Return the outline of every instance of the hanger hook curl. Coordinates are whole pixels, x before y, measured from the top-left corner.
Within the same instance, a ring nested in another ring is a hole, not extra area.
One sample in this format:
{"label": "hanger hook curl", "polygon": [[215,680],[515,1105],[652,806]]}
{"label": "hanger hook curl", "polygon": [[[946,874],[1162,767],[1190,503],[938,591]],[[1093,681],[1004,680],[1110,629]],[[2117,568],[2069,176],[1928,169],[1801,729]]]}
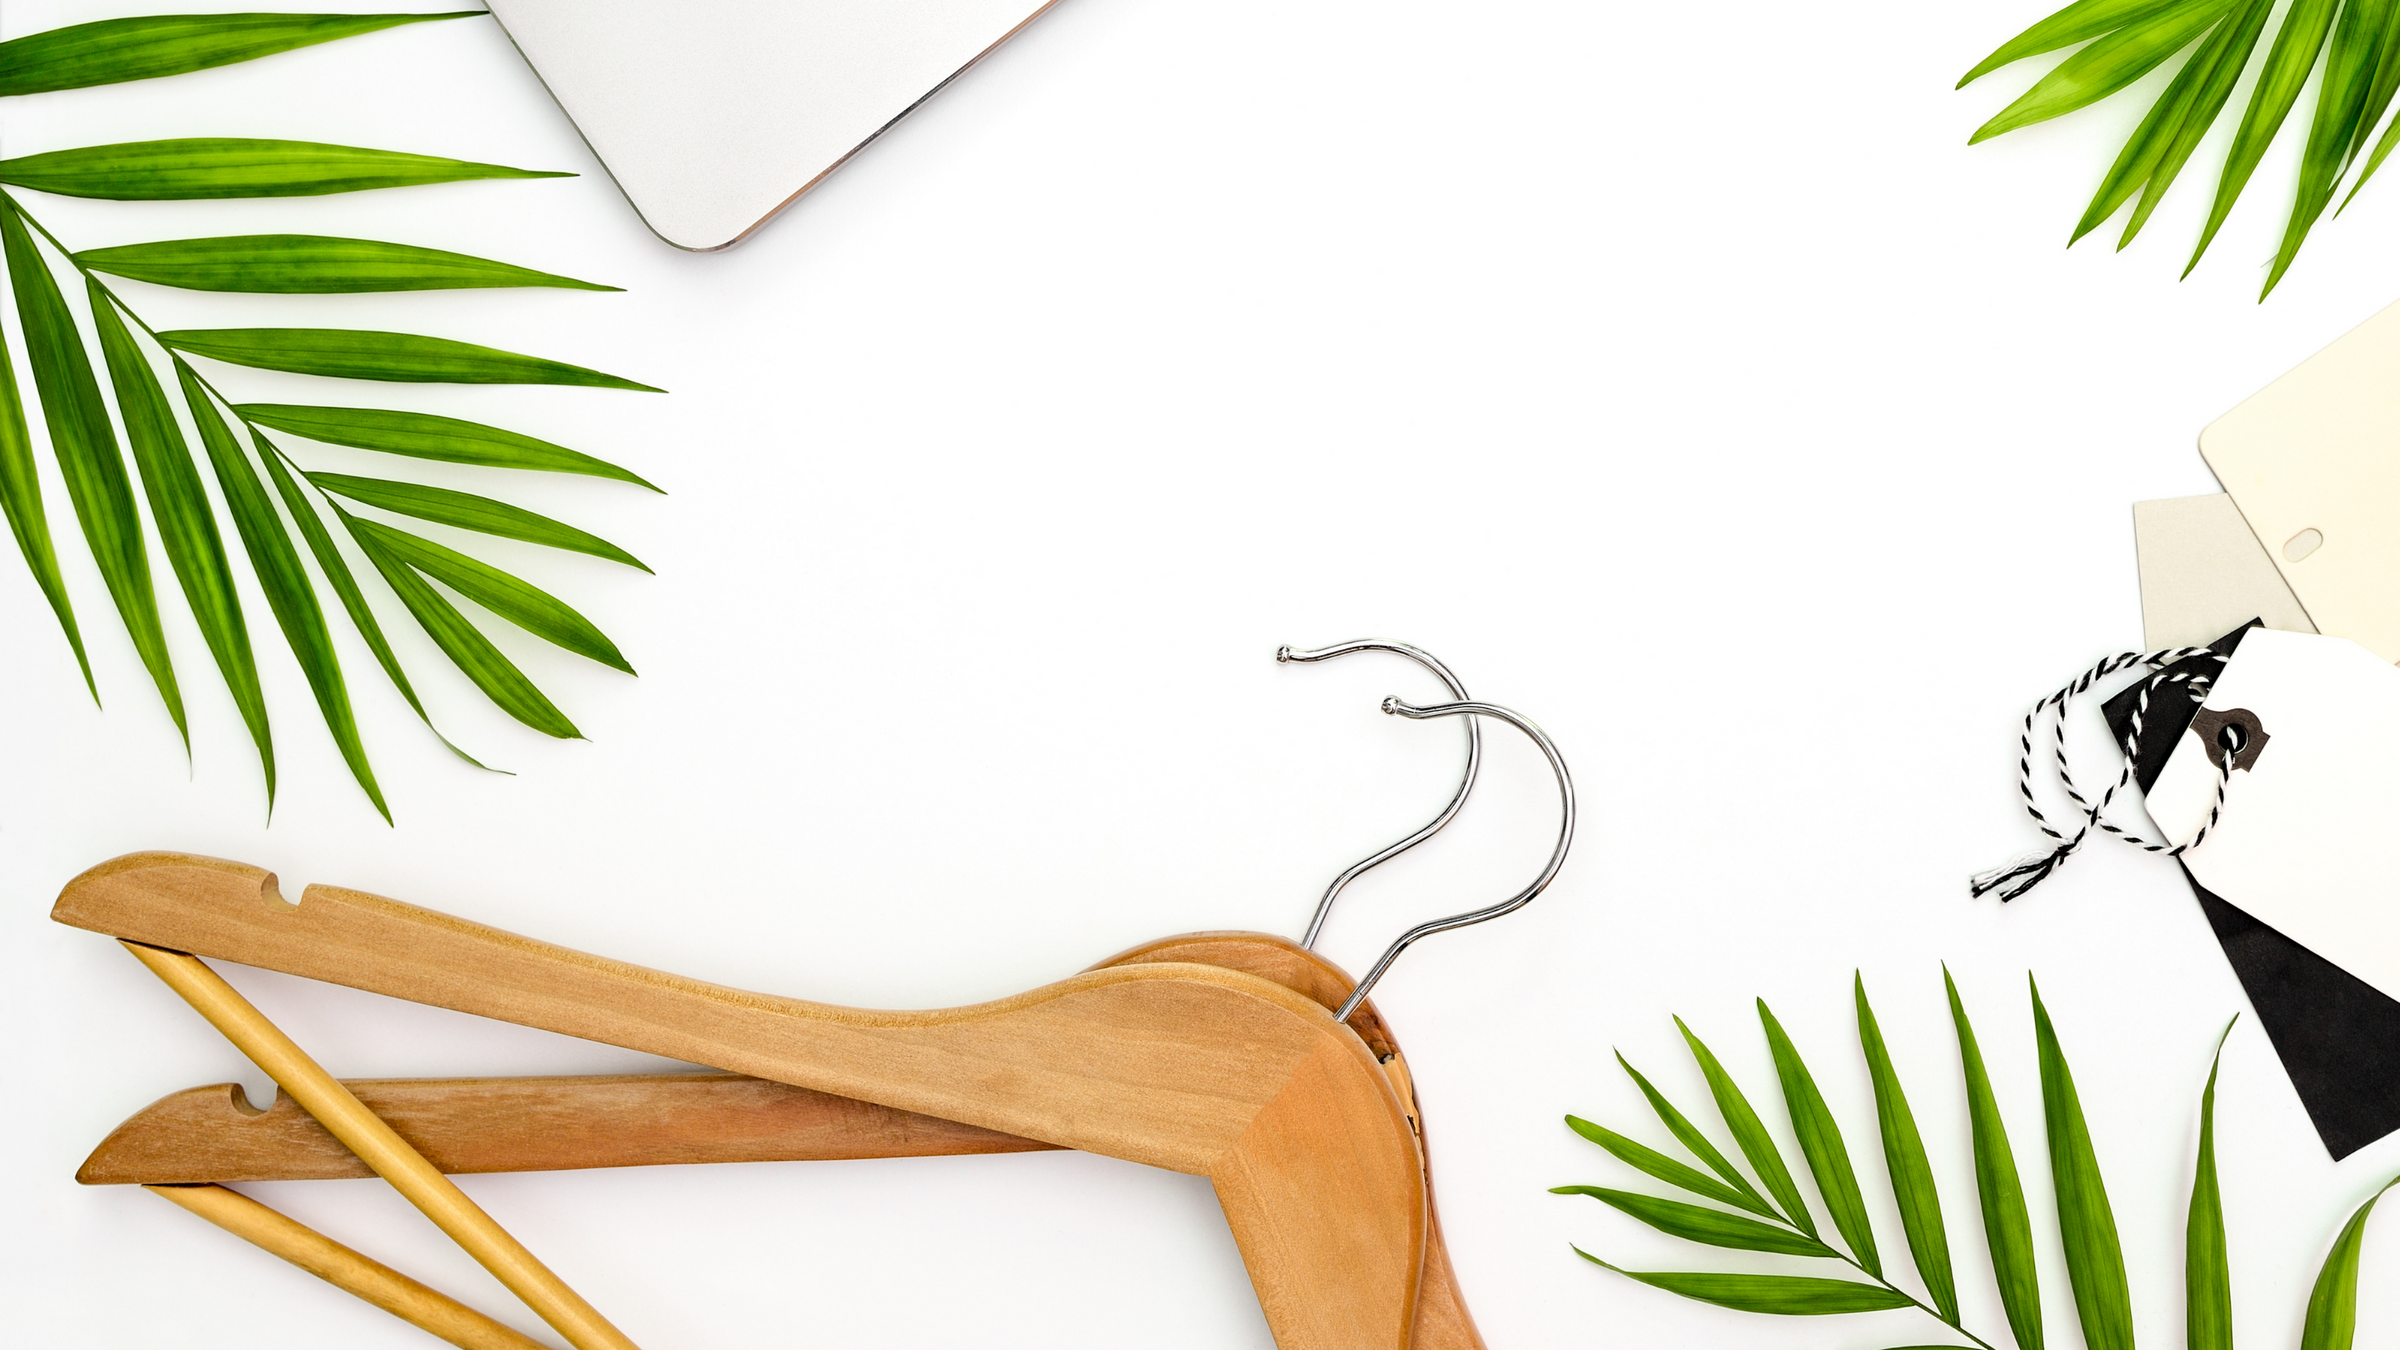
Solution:
{"label": "hanger hook curl", "polygon": [[1417,925],[1401,935],[1380,956],[1334,1015],[1337,1022],[1347,1020],[1390,966],[1411,944],[1425,937],[1501,917],[1524,906],[1541,893],[1557,875],[1572,844],[1577,804],[1570,773],[1555,745],[1537,725],[1512,710],[1493,704],[1463,701],[1419,707],[1394,697],[1383,700],[1382,711],[1416,720],[1454,716],[1491,717],[1506,722],[1530,738],[1540,748],[1554,772],[1561,798],[1561,823],[1556,845],[1543,869],[1530,885],[1498,904]]}
{"label": "hanger hook curl", "polygon": [[[1480,724],[1471,717],[1467,722],[1467,754],[1463,775],[1451,799],[1435,818],[1405,838],[1350,866],[1334,878],[1320,899],[1299,945],[1313,950],[1338,895],[1357,877],[1425,841],[1444,828],[1463,806],[1471,792],[1479,772],[1481,745]],[[1461,682],[1437,657],[1413,645],[1388,640],[1360,639],[1309,650],[1297,650],[1287,645],[1276,650],[1277,663],[1316,663],[1359,651],[1384,651],[1408,657],[1440,679],[1455,700],[1464,701],[1469,697]]]}

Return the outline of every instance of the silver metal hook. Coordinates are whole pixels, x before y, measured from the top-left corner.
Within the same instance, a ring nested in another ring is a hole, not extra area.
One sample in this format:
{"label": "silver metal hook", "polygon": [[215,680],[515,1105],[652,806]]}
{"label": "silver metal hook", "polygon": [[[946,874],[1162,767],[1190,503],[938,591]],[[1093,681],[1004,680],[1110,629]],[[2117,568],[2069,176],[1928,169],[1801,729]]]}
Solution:
{"label": "silver metal hook", "polygon": [[1553,742],[1534,723],[1509,709],[1491,704],[1465,701],[1427,706],[1412,705],[1389,697],[1381,704],[1384,712],[1419,720],[1450,716],[1493,717],[1510,724],[1534,741],[1551,765],[1560,791],[1562,814],[1559,835],[1552,854],[1535,881],[1508,899],[1487,907],[1417,925],[1403,934],[1379,957],[1334,1016],[1337,1021],[1346,1021],[1400,954],[1418,940],[1431,935],[1488,921],[1518,910],[1540,894],[1555,878],[1571,848],[1576,814],[1575,794],[1569,771]]}
{"label": "silver metal hook", "polygon": [[[1321,898],[1299,945],[1313,950],[1339,893],[1360,875],[1424,842],[1445,827],[1464,805],[1479,774],[1481,743],[1479,723],[1470,718],[1467,724],[1467,755],[1463,775],[1450,801],[1434,819],[1405,838],[1350,866],[1333,879]],[[1424,650],[1408,644],[1383,640],[1361,639],[1310,650],[1296,650],[1288,645],[1279,648],[1275,659],[1280,663],[1314,663],[1360,651],[1385,651],[1410,658],[1440,679],[1457,701],[1469,698],[1461,682],[1442,662]]]}

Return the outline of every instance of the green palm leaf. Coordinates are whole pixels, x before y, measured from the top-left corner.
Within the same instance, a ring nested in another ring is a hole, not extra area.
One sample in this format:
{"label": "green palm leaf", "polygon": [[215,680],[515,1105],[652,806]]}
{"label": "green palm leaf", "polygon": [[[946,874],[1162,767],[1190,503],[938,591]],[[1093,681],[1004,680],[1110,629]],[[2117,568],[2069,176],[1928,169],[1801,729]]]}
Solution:
{"label": "green palm leaf", "polygon": [[1755,1172],[1782,1209],[1783,1216],[1812,1237],[1818,1236],[1813,1220],[1782,1158],[1753,1108],[1710,1050],[1695,1036],[1679,1017],[1674,1021],[1702,1071],[1723,1119]]}
{"label": "green palm leaf", "polygon": [[2028,57],[2058,50],[2112,31],[2171,7],[2176,0],[2077,0],[2002,45],[1960,79],[1955,87],[1961,88],[1990,71]]}
{"label": "green palm leaf", "polygon": [[1970,145],[2077,110],[2123,89],[2206,32],[2229,9],[2231,0],[2187,0],[2139,19],[2085,47],[2048,74],[2029,91],[1992,118],[1970,137]]}
{"label": "green palm leaf", "polygon": [[2347,0],[2332,31],[2326,69],[2315,114],[2303,152],[2299,186],[2286,231],[2262,291],[2262,298],[2280,281],[2309,232],[2329,202],[2363,132],[2358,126],[2376,76],[2394,0]]}
{"label": "green palm leaf", "polygon": [[331,444],[452,463],[597,476],[633,483],[657,491],[655,486],[629,471],[596,458],[525,435],[455,418],[389,410],[273,404],[242,404],[235,411],[249,422]]}
{"label": "green palm leaf", "polygon": [[316,487],[370,506],[434,522],[612,560],[649,572],[647,565],[607,541],[550,518],[479,495],[417,484],[320,472],[306,475]]}
{"label": "green palm leaf", "polygon": [[2192,65],[2205,71],[2190,91],[2180,125],[2150,167],[2138,201],[2117,246],[2121,251],[2142,228],[2224,107],[2257,46],[2274,5],[2274,0],[2248,0],[2226,21],[2194,57]]}
{"label": "green palm leaf", "polygon": [[2031,1240],[2029,1215],[2009,1142],[1969,1018],[1945,965],[1944,979],[1959,1045],[1969,1113],[1981,1211],[2002,1305],[2020,1350],[2042,1350],[2044,1343],[2037,1274]]}
{"label": "green palm leaf", "polygon": [[1763,1000],[1757,1000],[1757,1009],[1766,1034],[1795,1135],[1832,1220],[1858,1262],[1869,1274],[1882,1278],[1881,1263],[1864,1203],[1842,1135],[1810,1072],[1782,1027]]}
{"label": "green palm leaf", "polygon": [[1860,1040],[1875,1094],[1878,1123],[1886,1161],[1912,1257],[1942,1319],[1956,1327],[1960,1317],[1953,1269],[1939,1197],[1921,1136],[1867,998],[1862,975],[1854,975],[1854,995]]}
{"label": "green palm leaf", "polygon": [[162,546],[196,622],[259,754],[270,810],[274,800],[276,772],[271,730],[246,626],[217,524],[185,441],[150,364],[126,328],[108,294],[95,283],[86,284],[90,305],[123,422]]}
{"label": "green palm leaf", "polygon": [[195,138],[86,147],[0,160],[0,183],[63,195],[112,200],[187,200],[305,196],[481,179],[569,177],[571,173],[528,170],[405,153],[296,141],[220,138]]}
{"label": "green palm leaf", "polygon": [[2118,1233],[2070,1069],[2036,987],[2029,978],[2042,1080],[2047,1138],[2070,1282],[2088,1350],[2132,1350],[2133,1340],[2128,1286]]}
{"label": "green palm leaf", "polygon": [[[2196,105],[2210,91],[2211,79],[2225,50],[2237,39],[2243,22],[2260,7],[2258,0],[2248,0],[2219,21],[2205,42],[2172,80],[2123,149],[2102,182],[2070,238],[2070,246],[2110,216],[2144,187],[2162,166]],[[2180,165],[2168,171],[2170,179]]]}
{"label": "green palm leaf", "polygon": [[349,770],[388,825],[392,818],[364,749],[342,672],[319,603],[289,537],[261,487],[254,469],[193,372],[178,362],[177,375],[181,391],[259,584]]}
{"label": "green palm leaf", "polygon": [[345,516],[346,522],[363,547],[370,538],[378,549],[432,580],[438,581],[512,623],[567,650],[630,674],[635,672],[611,641],[582,615],[548,593],[501,570],[432,541],[373,521]]}
{"label": "green palm leaf", "polygon": [[1766,1217],[1777,1217],[1774,1208],[1706,1137],[1634,1067],[1619,1053],[1618,1063],[1637,1085],[1661,1120],[1679,1141],[1711,1168],[1740,1199],[1731,1203]]}
{"label": "green palm leaf", "polygon": [[189,740],[184,711],[161,628],[130,483],[83,342],[46,262],[39,256],[13,203],[0,201],[0,237],[46,423],[82,532],[134,644],[188,750]]}
{"label": "green palm leaf", "polygon": [[1737,1191],[1709,1176],[1590,1121],[1568,1114],[1565,1121],[1574,1132],[1644,1173],[1694,1194],[1771,1218],[1775,1217],[1773,1209],[1754,1195]]}
{"label": "green palm leaf", "polygon": [[481,10],[449,13],[364,15],[259,13],[156,16],[114,19],[56,29],[0,43],[0,95],[29,94],[169,76],[238,62],[399,25],[480,16]]}
{"label": "green palm leaf", "polygon": [[2393,1178],[2362,1204],[2342,1229],[2312,1289],[2307,1309],[2301,1350],[2351,1350],[2355,1336],[2359,1270],[2365,1225],[2381,1196],[2400,1183],[2400,1177]]}
{"label": "green palm leaf", "polygon": [[1577,1248],[1576,1253],[1588,1261],[1642,1283],[1692,1299],[1742,1311],[1789,1315],[1827,1315],[1889,1310],[1911,1306],[1907,1296],[1885,1288],[1848,1281],[1808,1277],[1761,1275],[1650,1272],[1626,1271]]}
{"label": "green palm leaf", "polygon": [[2188,1350],[2233,1350],[2230,1284],[2223,1217],[2215,1160],[2213,1125],[2214,1095],[2223,1046],[2234,1024],[2230,1020],[2220,1038],[2202,1098],[2201,1123],[2194,1184],[2187,1222],[2186,1285]]}
{"label": "green palm leaf", "polygon": [[2345,167],[2354,162],[2377,126],[2381,124],[2396,93],[2400,93],[2400,24],[2394,24],[2392,11],[2387,5],[2384,11],[2380,46],[2373,59],[2373,76],[2344,161]]}
{"label": "green palm leaf", "polygon": [[4,512],[20,551],[67,638],[95,702],[99,696],[52,545],[19,387],[4,331],[0,329],[0,512]]}
{"label": "green palm leaf", "polygon": [[553,287],[615,292],[621,288],[591,283],[443,250],[370,240],[286,234],[217,237],[155,242],[84,251],[74,255],[88,269],[141,281],[205,291],[318,294],[507,287]]}
{"label": "green palm leaf", "polygon": [[[2343,210],[2391,153],[2396,144],[2400,144],[2400,119],[2395,119],[2386,129],[2385,133],[2376,146],[2366,165],[2360,172],[2343,202]],[[2365,130],[2371,130],[2371,124]]]}
{"label": "green palm leaf", "polygon": [[1811,1257],[1838,1258],[1838,1253],[1817,1239],[1752,1218],[1662,1198],[1599,1187],[1577,1185],[1552,1188],[1552,1193],[1591,1196],[1671,1236],[1718,1247]]}
{"label": "green palm leaf", "polygon": [[383,331],[299,328],[171,330],[157,334],[158,341],[173,349],[234,364],[318,376],[400,382],[551,384],[662,392],[656,388],[573,365],[447,339]]}
{"label": "green palm leaf", "polygon": [[2200,240],[2183,272],[2187,276],[2208,248],[2302,90],[2324,44],[2335,12],[2336,0],[2293,0],[2264,64],[2220,178],[2217,193]]}
{"label": "green palm leaf", "polygon": [[365,523],[334,508],[366,556],[436,644],[502,710],[533,729],[561,739],[578,739],[582,734],[516,667],[445,599],[370,532],[358,528]]}
{"label": "green palm leaf", "polygon": [[300,486],[284,466],[282,453],[260,432],[253,430],[253,440],[271,481],[348,616],[391,682],[423,723],[455,756],[478,768],[490,768],[454,744],[435,727],[364,598],[353,573]]}
{"label": "green palm leaf", "polygon": [[[300,373],[402,382],[527,383],[644,390],[652,387],[583,367],[448,339],[335,328],[153,331],[101,279],[106,275],[202,291],[320,294],[527,286],[618,289],[476,256],[382,241],[289,233],[179,239],[74,252],[0,191],[0,241],[34,379],[22,390],[0,334],[0,510],[97,698],[96,683],[54,552],[23,404],[28,393],[39,403],[79,526],[135,646],[188,746],[185,713],[160,622],[138,505],[91,355],[34,235],[44,237],[84,278],[101,358],[167,561],[257,748],[272,805],[277,775],[268,713],[221,526],[196,458],[137,330],[165,346],[236,534],[352,774],[387,822],[391,816],[369,764],[314,582],[289,531],[296,526],[324,579],[409,707],[434,728],[317,504],[331,510],[445,656],[510,715],[554,737],[579,732],[446,598],[437,581],[549,641],[628,672],[623,654],[576,609],[528,582],[429,540],[346,514],[326,493],[425,520],[648,568],[620,547],[543,514],[472,493],[349,474],[317,474],[313,498],[299,468],[260,431],[270,425],[333,443],[446,462],[600,476],[652,486],[619,466],[528,436],[458,419],[392,411],[230,404],[186,357]],[[195,137],[70,148],[0,160],[0,185],[106,200],[193,200],[305,196],[471,180],[573,176],[423,155],[302,141]],[[0,42],[0,97],[165,77],[383,29],[481,12],[444,14],[218,14],[109,19]],[[256,461],[220,408],[249,423]]]}

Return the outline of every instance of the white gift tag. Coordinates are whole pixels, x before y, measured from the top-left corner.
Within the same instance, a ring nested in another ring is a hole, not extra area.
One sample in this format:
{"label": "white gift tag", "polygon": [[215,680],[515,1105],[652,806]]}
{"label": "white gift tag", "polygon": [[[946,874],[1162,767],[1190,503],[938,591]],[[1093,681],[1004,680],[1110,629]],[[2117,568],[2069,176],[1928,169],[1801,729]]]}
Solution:
{"label": "white gift tag", "polygon": [[2400,871],[2393,844],[2400,836],[2400,669],[2348,639],[2256,629],[2245,636],[2145,799],[2150,816],[2170,842],[2190,840],[2205,823],[2219,788],[2224,726],[2240,727],[2236,767],[2225,786],[2222,814],[2204,841],[2181,857],[2200,885],[2384,993],[2400,999]]}

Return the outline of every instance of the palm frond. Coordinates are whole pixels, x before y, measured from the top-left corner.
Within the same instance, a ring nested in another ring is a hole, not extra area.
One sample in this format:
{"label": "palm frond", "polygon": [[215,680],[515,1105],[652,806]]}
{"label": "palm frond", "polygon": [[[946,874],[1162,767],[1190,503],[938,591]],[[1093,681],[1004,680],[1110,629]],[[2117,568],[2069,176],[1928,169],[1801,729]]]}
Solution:
{"label": "palm frond", "polygon": [[[2071,244],[2134,202],[2119,248],[2137,235],[2226,105],[2257,50],[2275,8],[2274,0],[2084,0],[2035,24],[1973,68],[1960,85],[2022,59],[2083,44],[1972,135],[1970,144],[2060,116],[2108,98],[2160,66],[2182,58],[2173,78],[2113,161],[2072,232]],[[2339,196],[2346,206],[2400,137],[2399,120],[2359,163],[2400,88],[2400,7],[2392,0],[2290,0],[2264,57],[2221,171],[2205,225],[2183,274],[2197,267],[2316,73],[2322,68],[2291,209],[2261,290],[2262,300],[2282,280],[2317,221]]]}
{"label": "palm frond", "polygon": [[[1794,1203],[1779,1211],[1752,1192],[1681,1111],[1626,1065],[1670,1132],[1725,1177],[1722,1181],[1582,1117],[1566,1118],[1573,1131],[1639,1171],[1716,1206],[1588,1184],[1553,1187],[1552,1194],[1589,1196],[1659,1232],[1705,1246],[1843,1262],[1864,1279],[1758,1273],[1625,1270],[1575,1245],[1582,1259],[1642,1284],[1697,1301],[1757,1314],[1815,1316],[1914,1309],[1945,1324],[1945,1333],[1989,1350],[2002,1343],[1963,1326],[1938,1193],[1922,1139],[1861,977],[1854,977],[1853,1000],[1889,1176],[1928,1303],[1883,1274],[1865,1226],[1864,1204],[1831,1111],[1794,1042],[1761,1001],[1757,1010],[1802,1150],[1850,1252],[1839,1251],[1807,1226]],[[2132,1350],[2130,1284],[2090,1132],[2057,1028],[2030,980],[2032,1022],[2062,1243],[2085,1346]],[[1961,1055],[1978,1188],[2000,1299],[2018,1350],[2040,1350],[2044,1343],[2033,1245],[2023,1194],[1977,1037],[1948,969],[1943,980]],[[2218,1037],[2199,1105],[2199,1139],[2187,1225],[2186,1317],[2191,1350],[2231,1350],[2231,1291],[2215,1152],[2214,1109],[2220,1064],[2232,1021]],[[2331,1246],[2307,1306],[2302,1350],[2353,1350],[2364,1227],[2380,1196],[2400,1183],[2398,1176],[2360,1205]],[[1781,1166],[1739,1087],[1680,1019],[1675,1020],[1728,1124],[1756,1170],[1769,1175]],[[1917,1345],[1897,1350],[1962,1350],[1955,1346]]]}
{"label": "palm frond", "polygon": [[[202,370],[202,361],[327,377],[406,383],[546,384],[649,392],[653,386],[572,364],[438,336],[319,327],[154,330],[111,280],[211,291],[295,295],[514,287],[605,291],[617,288],[471,255],[387,241],[279,233],[178,239],[73,251],[32,216],[12,189],[105,200],[199,200],[279,197],[563,175],[425,155],[287,140],[184,138],[73,148],[0,160],[0,251],[46,436],[79,529],[136,651],[189,749],[183,694],[165,636],[140,512],[144,504],[180,596],[258,753],[270,807],[277,782],[273,727],[223,528],[203,484],[203,456],[250,570],[345,762],[372,806],[389,821],[319,589],[325,587],[409,708],[463,760],[482,766],[441,735],[377,619],[338,532],[471,685],[515,719],[552,737],[579,737],[576,726],[444,595],[442,587],[550,643],[629,674],[633,667],[611,639],[562,598],[482,559],[375,518],[375,512],[649,570],[627,551],[571,524],[489,495],[393,479],[311,470],[265,433],[479,468],[597,476],[657,489],[621,466],[517,432],[420,412],[235,402]],[[244,14],[131,18],[65,28],[0,43],[0,96],[78,88],[203,70],[398,26],[470,13],[366,15]],[[96,680],[55,555],[21,387],[0,332],[0,508],[94,695]],[[81,323],[58,282],[60,266],[79,279],[87,318]],[[174,373],[174,398],[158,376],[162,359]],[[114,390],[113,415],[97,370]]]}

